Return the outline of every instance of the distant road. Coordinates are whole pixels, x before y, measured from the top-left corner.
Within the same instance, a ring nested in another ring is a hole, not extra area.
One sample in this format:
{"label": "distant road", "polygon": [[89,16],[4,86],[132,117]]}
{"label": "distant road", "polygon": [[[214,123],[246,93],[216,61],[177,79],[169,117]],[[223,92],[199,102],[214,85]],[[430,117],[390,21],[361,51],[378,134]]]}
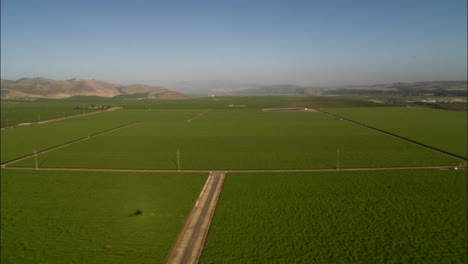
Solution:
{"label": "distant road", "polygon": [[177,241],[168,257],[167,264],[197,264],[199,260],[217,203],[226,174],[225,172],[211,172],[205,185],[181,232]]}
{"label": "distant road", "polygon": [[31,125],[38,124],[42,124],[56,121],[73,118],[83,116],[101,113],[115,110],[122,109],[122,107],[113,107],[106,110],[102,110],[98,111],[85,113],[79,114],[63,117],[52,119],[45,120],[41,121],[31,122],[25,123],[21,123],[17,125],[5,127],[0,128],[2,130],[14,128]]}

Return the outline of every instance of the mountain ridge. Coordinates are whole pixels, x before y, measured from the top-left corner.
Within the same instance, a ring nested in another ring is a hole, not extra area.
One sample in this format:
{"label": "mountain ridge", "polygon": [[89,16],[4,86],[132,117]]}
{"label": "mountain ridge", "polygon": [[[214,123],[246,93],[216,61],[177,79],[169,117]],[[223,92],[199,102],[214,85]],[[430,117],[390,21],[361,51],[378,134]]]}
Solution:
{"label": "mountain ridge", "polygon": [[15,81],[6,79],[1,79],[1,92],[0,94],[2,99],[19,100],[33,100],[37,98],[59,99],[68,98],[74,96],[88,96],[111,97],[122,95],[145,94],[145,99],[165,99],[186,98],[183,94],[163,87],[140,84],[124,85],[105,81],[90,79],[92,80],[75,78],[66,80],[56,80],[40,77],[33,78],[22,78]]}

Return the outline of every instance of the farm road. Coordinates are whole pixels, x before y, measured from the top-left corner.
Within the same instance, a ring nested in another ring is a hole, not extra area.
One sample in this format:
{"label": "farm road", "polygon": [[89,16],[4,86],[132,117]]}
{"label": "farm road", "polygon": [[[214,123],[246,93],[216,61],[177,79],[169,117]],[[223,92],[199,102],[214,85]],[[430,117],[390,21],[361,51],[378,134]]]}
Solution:
{"label": "farm road", "polygon": [[201,193],[179,236],[179,237],[170,254],[166,263],[169,264],[194,264],[198,263],[205,241],[219,197],[226,173],[224,172],[211,172]]}
{"label": "farm road", "polygon": [[40,151],[34,154],[27,155],[1,164],[1,168],[9,164],[16,162],[33,157],[37,155],[45,153],[73,144],[93,138],[98,136],[118,130],[135,124],[140,122],[134,122],[124,125],[108,130],[82,138],[54,147],[44,150]]}
{"label": "farm road", "polygon": [[425,148],[445,155],[463,162],[465,168],[468,164],[468,160],[462,157],[436,148],[413,140],[409,139],[403,137],[383,130],[370,126],[349,119],[333,114],[324,111],[318,110],[317,111],[319,112],[329,116],[355,124],[381,133],[401,140],[420,146]]}
{"label": "farm road", "polygon": [[205,111],[194,116],[187,120],[184,121],[189,122],[190,122],[204,115],[210,111],[211,110],[206,110],[208,111]]}
{"label": "farm road", "polygon": [[[458,169],[466,169],[466,166],[424,166],[422,167],[385,167],[363,168],[340,168],[339,170],[335,168],[321,169],[272,169],[264,170],[260,169],[254,170],[255,169],[249,170],[223,170],[224,172],[229,173],[254,173],[277,172],[319,172],[342,171],[370,171],[393,170],[408,170],[431,169],[445,170],[457,168]],[[186,173],[197,173],[204,172],[208,173],[213,170],[185,170],[165,169],[167,170],[161,169],[109,169],[87,168],[44,168],[22,167],[5,167],[2,169],[25,170],[38,170],[61,171],[97,171],[120,172],[170,172],[179,173],[177,172]]]}
{"label": "farm road", "polygon": [[52,119],[45,120],[41,121],[32,122],[20,124],[14,126],[4,127],[0,128],[2,130],[14,128],[28,125],[41,124],[57,121],[62,120],[78,117],[83,116],[101,113],[115,110],[122,109],[122,107],[113,107],[106,110],[97,111],[74,115],[63,117]]}

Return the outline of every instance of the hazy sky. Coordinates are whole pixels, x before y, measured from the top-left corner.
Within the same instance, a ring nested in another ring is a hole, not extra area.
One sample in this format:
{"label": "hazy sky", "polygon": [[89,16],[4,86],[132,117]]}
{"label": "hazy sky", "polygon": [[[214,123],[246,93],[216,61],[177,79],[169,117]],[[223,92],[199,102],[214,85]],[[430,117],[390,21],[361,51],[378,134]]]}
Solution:
{"label": "hazy sky", "polygon": [[326,85],[359,84],[405,81],[444,80],[466,80],[467,68],[467,8],[465,0],[394,0],[254,1],[217,0],[213,1],[141,0],[126,1],[72,0],[1,0],[1,77],[9,79],[41,76],[55,79],[90,78],[126,83],[164,84],[172,82],[196,80],[231,80],[260,83],[288,83],[308,85]]}

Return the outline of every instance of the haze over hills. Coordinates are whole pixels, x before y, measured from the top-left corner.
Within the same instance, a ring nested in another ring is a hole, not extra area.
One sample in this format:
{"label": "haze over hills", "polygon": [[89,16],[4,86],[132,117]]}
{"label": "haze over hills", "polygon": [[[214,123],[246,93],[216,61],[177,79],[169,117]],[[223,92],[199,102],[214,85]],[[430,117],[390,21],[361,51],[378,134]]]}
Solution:
{"label": "haze over hills", "polygon": [[1,78],[1,99],[30,100],[37,98],[44,98],[59,99],[77,96],[121,97],[125,98],[164,99],[181,98],[186,97],[180,91],[190,94],[243,95],[353,95],[382,94],[421,95],[436,95],[467,96],[467,81],[438,81],[403,83],[403,82],[384,84],[332,87],[301,86],[288,84],[264,85],[231,81],[198,81],[174,83],[169,89],[162,87],[139,84],[125,85],[105,81],[80,79],[60,80],[55,80],[44,78],[24,78],[14,81]]}
{"label": "haze over hills", "polygon": [[184,94],[161,87],[138,84],[130,85],[124,85],[108,82],[96,80],[73,79],[67,80],[55,80],[37,77],[39,78],[24,78],[14,81],[5,79],[1,79],[1,99],[17,99],[22,100],[26,99],[43,98],[57,99],[68,98],[74,96],[95,96],[106,97],[138,95],[138,97],[147,99],[168,98],[183,98]]}
{"label": "haze over hills", "polygon": [[242,91],[257,88],[262,86],[258,84],[238,81],[224,80],[197,80],[195,81],[190,81],[176,82],[166,85],[171,89],[179,91],[184,93],[191,94],[236,94]]}
{"label": "haze over hills", "polygon": [[221,94],[246,95],[311,95],[358,94],[401,94],[405,95],[412,94],[435,94],[446,95],[448,94],[461,96],[466,95],[467,89],[467,81],[428,81],[430,82],[398,83],[367,85],[351,86],[329,87],[302,86],[286,84],[272,85],[262,86],[258,85],[254,88],[223,90],[211,90],[215,94],[223,93]]}
{"label": "haze over hills", "polygon": [[380,84],[364,86],[355,86],[343,87],[335,89],[330,89],[325,92],[325,94],[387,94],[412,95],[427,95],[444,96],[448,95],[455,96],[466,96],[468,88],[467,81],[428,81],[424,82],[403,83],[403,82],[384,84]]}

